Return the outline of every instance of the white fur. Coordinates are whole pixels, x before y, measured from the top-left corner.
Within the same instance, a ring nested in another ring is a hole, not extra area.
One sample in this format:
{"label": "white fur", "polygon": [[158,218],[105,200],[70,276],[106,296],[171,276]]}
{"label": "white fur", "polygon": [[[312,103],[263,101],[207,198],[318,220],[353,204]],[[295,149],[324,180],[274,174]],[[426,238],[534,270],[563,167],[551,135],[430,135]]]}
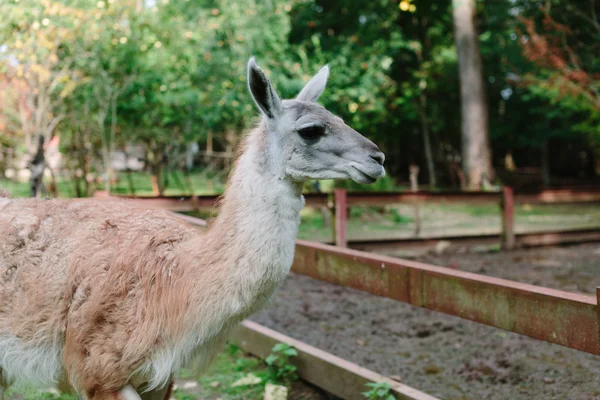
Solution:
{"label": "white fur", "polygon": [[2,377],[5,382],[29,382],[41,385],[53,385],[58,381],[60,372],[63,371],[62,343],[39,345],[25,345],[20,339],[13,335],[7,334],[0,334],[0,365],[2,368]]}
{"label": "white fur", "polygon": [[138,394],[135,390],[131,385],[126,385],[120,392],[120,397],[124,400],[141,400],[140,396]]}
{"label": "white fur", "polygon": [[[304,200],[297,186],[286,180],[277,178],[284,174],[283,168],[274,166],[282,166],[282,161],[277,159],[277,139],[267,144],[272,147],[271,165],[266,175],[262,173],[256,163],[259,149],[255,142],[251,142],[239,161],[238,171],[242,171],[244,177],[233,175],[232,180],[240,179],[238,183],[242,185],[239,189],[244,193],[246,210],[236,221],[237,231],[244,234],[236,236],[239,240],[236,251],[238,263],[226,266],[230,271],[230,279],[228,283],[231,290],[214,304],[215,308],[201,319],[202,323],[180,341],[155,352],[151,360],[143,365],[136,374],[150,377],[148,390],[161,387],[167,383],[171,376],[193,357],[199,361],[200,369],[207,366],[218,346],[224,340],[223,335],[232,326],[260,308],[267,302],[276,288],[286,277],[293,261],[295,240],[300,220],[299,213],[304,206]],[[273,213],[275,205],[280,212]]]}
{"label": "white fur", "polygon": [[316,102],[318,98],[324,90],[329,76],[329,66],[324,66],[305,86],[301,91],[297,97],[297,100],[304,101]]}

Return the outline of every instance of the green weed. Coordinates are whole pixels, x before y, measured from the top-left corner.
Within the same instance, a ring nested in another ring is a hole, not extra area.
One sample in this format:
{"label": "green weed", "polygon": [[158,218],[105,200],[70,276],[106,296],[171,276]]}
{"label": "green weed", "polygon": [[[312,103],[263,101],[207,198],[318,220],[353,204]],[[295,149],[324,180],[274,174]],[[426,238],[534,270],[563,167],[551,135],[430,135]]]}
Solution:
{"label": "green weed", "polygon": [[365,385],[372,389],[362,393],[365,398],[369,400],[395,400],[395,396],[391,392],[391,386],[386,382],[382,382],[376,383],[372,382]]}
{"label": "green weed", "polygon": [[268,381],[272,383],[286,385],[297,379],[298,379],[297,372],[297,368],[289,362],[290,358],[298,355],[297,349],[285,343],[278,343],[273,347],[272,352],[264,361],[267,365]]}

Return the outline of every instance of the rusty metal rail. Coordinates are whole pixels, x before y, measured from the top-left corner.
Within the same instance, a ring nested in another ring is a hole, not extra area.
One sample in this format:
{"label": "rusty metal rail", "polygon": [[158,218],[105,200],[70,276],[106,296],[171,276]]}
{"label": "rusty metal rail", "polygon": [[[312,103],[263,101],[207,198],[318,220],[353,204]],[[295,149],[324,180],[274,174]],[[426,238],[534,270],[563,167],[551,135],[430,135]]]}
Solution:
{"label": "rusty metal rail", "polygon": [[372,294],[389,298],[459,317],[597,355],[600,354],[600,328],[596,297],[561,291],[410,261],[305,241],[298,241],[292,270],[297,273],[328,282],[361,290]]}

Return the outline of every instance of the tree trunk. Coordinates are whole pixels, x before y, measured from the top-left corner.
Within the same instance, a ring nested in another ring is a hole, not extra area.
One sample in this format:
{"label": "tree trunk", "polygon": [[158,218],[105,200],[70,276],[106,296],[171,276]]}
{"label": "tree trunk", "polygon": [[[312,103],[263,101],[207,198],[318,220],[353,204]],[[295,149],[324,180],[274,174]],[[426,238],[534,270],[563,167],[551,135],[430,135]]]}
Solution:
{"label": "tree trunk", "polygon": [[110,195],[111,188],[112,166],[111,167],[110,150],[104,146],[103,147],[102,154],[104,170],[105,174],[105,185],[104,190],[108,192]]}
{"label": "tree trunk", "polygon": [[419,108],[420,112],[421,126],[424,142],[426,160],[428,172],[429,184],[432,188],[437,186],[435,163],[433,158],[433,154],[432,150],[430,137],[429,126],[427,115],[427,99],[423,91],[420,95]]}
{"label": "tree trunk", "polygon": [[162,153],[151,145],[149,149],[148,157],[147,158],[149,162],[150,166],[151,176],[151,183],[154,196],[163,196],[164,192],[163,171],[163,160]]}
{"label": "tree trunk", "polygon": [[31,192],[30,194],[32,198],[36,198],[41,192],[45,193],[46,191],[43,182],[43,177],[46,166],[45,154],[44,147],[44,136],[40,134],[38,138],[38,145],[35,156],[31,160],[29,167],[31,171],[30,180],[30,188]]}
{"label": "tree trunk", "polygon": [[469,190],[481,189],[483,182],[494,180],[491,160],[488,130],[488,117],[483,78],[482,62],[478,44],[478,37],[475,25],[475,0],[453,0],[453,12],[455,39],[458,55],[459,73],[461,92],[462,138],[463,166],[468,182]]}
{"label": "tree trunk", "polygon": [[135,189],[133,181],[131,174],[132,172],[130,168],[128,163],[129,159],[129,154],[125,148],[123,151],[125,158],[125,167],[126,179],[127,181],[129,194],[135,195]]}
{"label": "tree trunk", "polygon": [[57,184],[56,177],[53,170],[51,169],[49,165],[46,166],[50,174],[51,182],[49,188],[48,188],[53,197],[57,198],[58,196],[58,188]]}
{"label": "tree trunk", "polygon": [[[411,188],[412,192],[418,192],[418,181],[419,167],[415,164],[411,164],[409,168],[409,175],[411,184]],[[421,223],[419,202],[417,200],[414,204],[414,209],[415,231],[415,236],[419,236],[421,231]]]}
{"label": "tree trunk", "polygon": [[83,196],[81,188],[81,181],[80,177],[77,176],[77,170],[73,170],[71,174],[76,197],[78,198],[82,198]]}
{"label": "tree trunk", "polygon": [[213,151],[213,135],[212,131],[209,131],[207,135],[206,152],[207,155],[212,155]]}
{"label": "tree trunk", "polygon": [[551,182],[550,175],[550,169],[548,155],[549,157],[548,150],[548,141],[544,140],[542,144],[541,164],[542,178],[542,182],[545,187],[550,186]]}
{"label": "tree trunk", "polygon": [[162,196],[164,192],[164,189],[162,184],[161,169],[160,165],[158,163],[152,164],[151,169],[151,182],[153,194],[155,196]]}

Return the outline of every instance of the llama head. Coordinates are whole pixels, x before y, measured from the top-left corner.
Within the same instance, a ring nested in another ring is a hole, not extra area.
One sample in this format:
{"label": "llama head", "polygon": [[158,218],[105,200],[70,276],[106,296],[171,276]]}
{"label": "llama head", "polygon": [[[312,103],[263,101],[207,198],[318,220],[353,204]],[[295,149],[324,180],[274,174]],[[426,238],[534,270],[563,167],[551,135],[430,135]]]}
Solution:
{"label": "llama head", "polygon": [[345,124],[342,120],[315,102],[324,89],[329,75],[329,69],[326,65],[309,81],[294,100],[281,100],[264,71],[251,58],[248,65],[248,84],[250,92],[261,112],[269,138],[268,157],[281,168],[281,173],[284,177],[293,181],[300,182],[311,179],[351,179],[359,183],[371,183],[384,176],[384,155],[375,144]]}

